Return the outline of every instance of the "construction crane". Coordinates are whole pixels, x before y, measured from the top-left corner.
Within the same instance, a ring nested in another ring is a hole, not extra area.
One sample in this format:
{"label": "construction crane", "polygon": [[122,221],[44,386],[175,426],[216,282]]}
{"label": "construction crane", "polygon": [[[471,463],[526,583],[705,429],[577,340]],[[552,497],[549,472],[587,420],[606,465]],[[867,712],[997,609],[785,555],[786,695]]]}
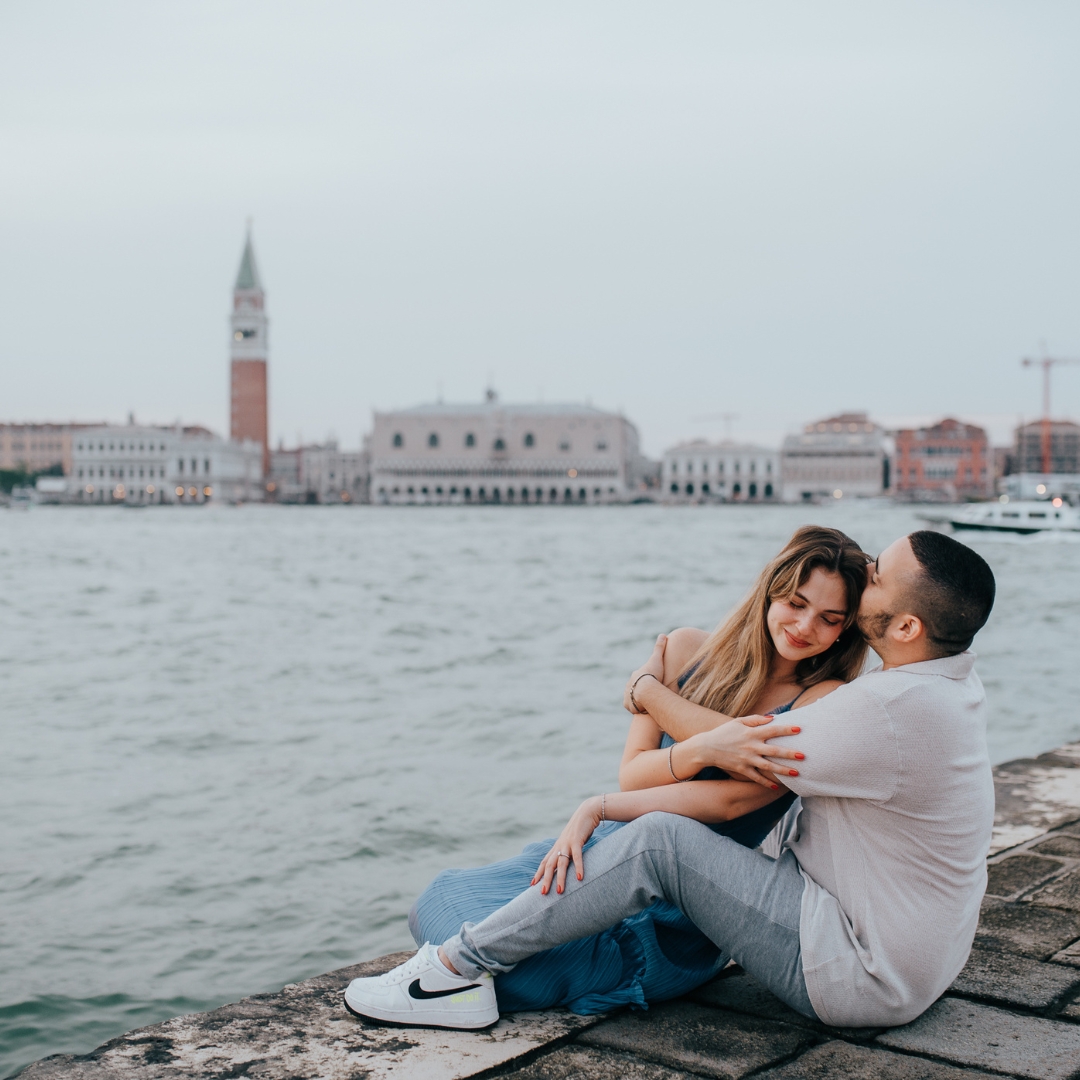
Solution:
{"label": "construction crane", "polygon": [[1023,358],[1020,363],[1025,367],[1041,366],[1043,374],[1043,402],[1041,426],[1041,471],[1044,475],[1051,473],[1051,445],[1050,377],[1052,366],[1057,365],[1080,364],[1080,359],[1053,358],[1045,356],[1040,359]]}

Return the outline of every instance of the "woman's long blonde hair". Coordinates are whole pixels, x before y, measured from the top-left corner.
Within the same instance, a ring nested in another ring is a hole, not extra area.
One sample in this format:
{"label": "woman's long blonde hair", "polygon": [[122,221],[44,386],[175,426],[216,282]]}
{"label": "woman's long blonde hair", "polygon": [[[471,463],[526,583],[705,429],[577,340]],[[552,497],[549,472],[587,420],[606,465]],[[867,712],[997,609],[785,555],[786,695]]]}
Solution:
{"label": "woman's long blonde hair", "polygon": [[868,644],[854,623],[866,579],[868,556],[843,531],[819,526],[806,526],[799,528],[778,555],[765,567],[747,597],[713,632],[690,661],[681,694],[689,700],[730,716],[748,715],[766,684],[775,651],[765,617],[773,600],[789,600],[817,567],[840,575],[845,585],[847,610],[841,634],[827,651],[799,662],[795,679],[805,688],[827,679],[852,680],[862,671]]}

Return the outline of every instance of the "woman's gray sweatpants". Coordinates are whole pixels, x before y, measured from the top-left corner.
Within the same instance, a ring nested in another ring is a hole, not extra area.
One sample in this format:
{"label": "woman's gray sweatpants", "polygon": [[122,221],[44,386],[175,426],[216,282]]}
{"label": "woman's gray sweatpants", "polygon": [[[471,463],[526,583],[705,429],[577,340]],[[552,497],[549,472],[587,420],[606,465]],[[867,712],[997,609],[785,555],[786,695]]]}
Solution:
{"label": "woman's gray sweatpants", "polygon": [[584,854],[585,876],[580,883],[572,866],[562,896],[553,887],[545,897],[535,885],[479,923],[466,923],[459,934],[443,945],[449,961],[462,974],[473,978],[482,972],[503,973],[531,955],[601,931],[663,898],[676,906],[726,954],[798,1012],[815,1018],[802,972],[799,924],[804,883],[794,856],[787,850],[776,860],[718,834],[693,819],[666,813],[649,813],[598,842]]}

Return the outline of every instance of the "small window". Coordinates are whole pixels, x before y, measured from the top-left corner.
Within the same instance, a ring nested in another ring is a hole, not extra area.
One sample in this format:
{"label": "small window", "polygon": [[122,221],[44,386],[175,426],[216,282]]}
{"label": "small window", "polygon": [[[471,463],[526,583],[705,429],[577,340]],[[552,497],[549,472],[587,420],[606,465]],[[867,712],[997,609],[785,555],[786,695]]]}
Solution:
{"label": "small window", "polygon": [[607,450],[607,442],[601,439],[597,441],[596,446],[596,451],[603,452]]}
{"label": "small window", "polygon": [[476,443],[475,435],[472,432],[465,434],[464,445],[469,448],[474,447]]}
{"label": "small window", "polygon": [[533,433],[529,432],[524,435],[523,444],[526,448],[532,448],[535,444],[535,439]]}
{"label": "small window", "polygon": [[437,433],[433,432],[428,435],[428,443],[429,447],[433,448],[437,448],[439,444],[439,437]]}
{"label": "small window", "polygon": [[687,495],[694,495],[694,487],[693,483],[687,483],[685,490]]}
{"label": "small window", "polygon": [[752,482],[749,486],[749,496],[753,498],[757,496],[757,484]]}
{"label": "small window", "polygon": [[707,495],[710,493],[710,486],[708,482],[703,482],[701,488],[702,494]]}
{"label": "small window", "polygon": [[570,450],[570,444],[568,440],[560,441],[559,446],[560,451],[566,452]]}
{"label": "small window", "polygon": [[393,447],[398,448],[403,447],[404,443],[403,435],[399,432],[394,434],[392,441]]}
{"label": "small window", "polygon": [[492,448],[496,451],[504,451],[506,447],[505,441],[500,437],[495,440]]}
{"label": "small window", "polygon": [[771,483],[767,483],[764,490],[764,494],[766,498],[771,498],[773,495],[773,486]]}
{"label": "small window", "polygon": [[672,494],[677,494],[679,490],[679,484],[674,482],[671,485],[671,490]]}

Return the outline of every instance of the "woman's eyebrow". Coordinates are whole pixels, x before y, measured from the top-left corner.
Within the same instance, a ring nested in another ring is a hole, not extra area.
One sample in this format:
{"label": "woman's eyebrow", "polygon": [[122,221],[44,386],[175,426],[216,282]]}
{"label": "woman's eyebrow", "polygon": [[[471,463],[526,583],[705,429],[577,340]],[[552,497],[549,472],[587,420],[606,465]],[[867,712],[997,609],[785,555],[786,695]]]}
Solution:
{"label": "woman's eyebrow", "polygon": [[[834,614],[842,616],[847,616],[847,610],[826,609],[823,613],[830,614]],[[793,595],[809,605],[812,603],[804,595],[797,591]]]}

